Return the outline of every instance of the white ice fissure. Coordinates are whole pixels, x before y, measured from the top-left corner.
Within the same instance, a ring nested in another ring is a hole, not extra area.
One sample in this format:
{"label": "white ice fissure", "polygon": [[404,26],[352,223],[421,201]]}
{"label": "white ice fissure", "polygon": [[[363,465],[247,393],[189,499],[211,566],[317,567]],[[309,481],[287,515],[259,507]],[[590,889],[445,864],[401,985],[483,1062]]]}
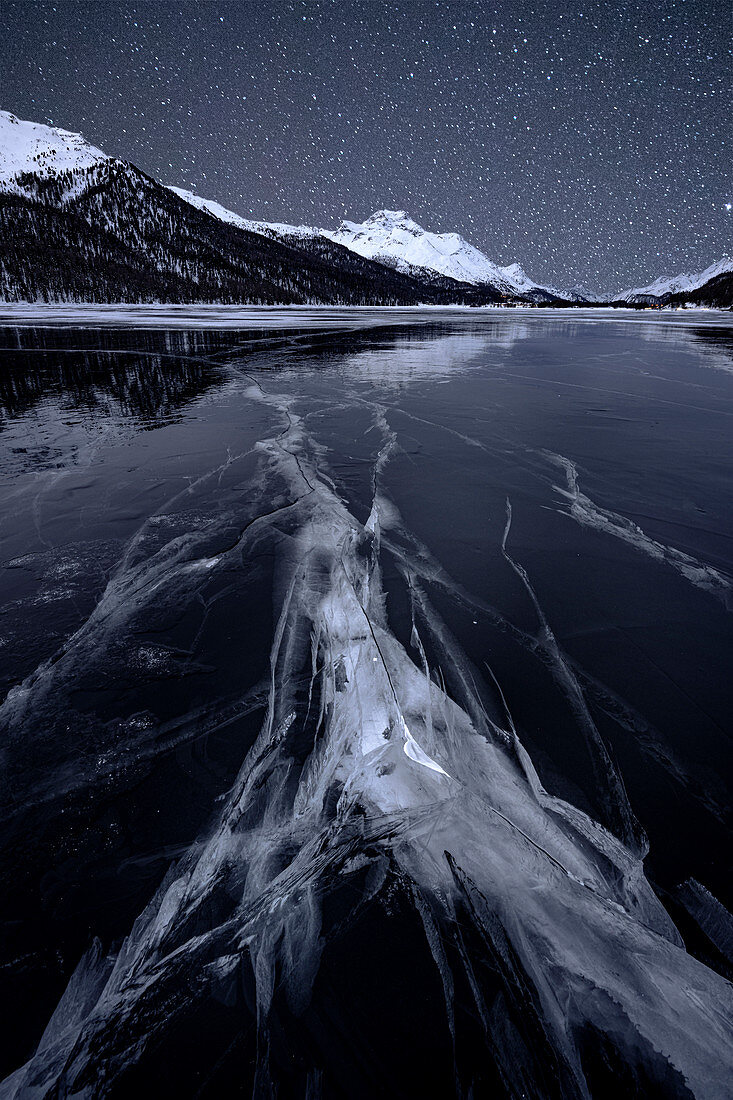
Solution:
{"label": "white ice fissure", "polygon": [[572,461],[561,455],[545,452],[549,461],[562,468],[566,476],[566,487],[555,486],[555,491],[567,502],[565,508],[557,509],[569,515],[580,525],[597,530],[618,539],[651,558],[670,567],[692,584],[716,597],[726,606],[733,609],[733,579],[721,570],[675,547],[667,545],[651,537],[636,523],[627,517],[598,505],[579,489],[577,468]]}

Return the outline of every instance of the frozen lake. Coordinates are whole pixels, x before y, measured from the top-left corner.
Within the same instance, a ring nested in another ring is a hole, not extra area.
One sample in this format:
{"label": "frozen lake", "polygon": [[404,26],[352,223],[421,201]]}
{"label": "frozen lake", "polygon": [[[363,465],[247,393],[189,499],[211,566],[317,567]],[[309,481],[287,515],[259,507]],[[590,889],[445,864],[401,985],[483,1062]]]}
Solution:
{"label": "frozen lake", "polygon": [[144,1084],[175,1095],[338,1096],[493,1095],[570,1096],[725,1096],[729,1071],[733,932],[730,852],[733,563],[733,326],[729,314],[514,310],[122,310],[13,307],[0,310],[0,726],[2,733],[3,1002],[9,1009],[0,1077],[26,1063],[0,1097],[108,1078],[109,1095],[125,1097]]}

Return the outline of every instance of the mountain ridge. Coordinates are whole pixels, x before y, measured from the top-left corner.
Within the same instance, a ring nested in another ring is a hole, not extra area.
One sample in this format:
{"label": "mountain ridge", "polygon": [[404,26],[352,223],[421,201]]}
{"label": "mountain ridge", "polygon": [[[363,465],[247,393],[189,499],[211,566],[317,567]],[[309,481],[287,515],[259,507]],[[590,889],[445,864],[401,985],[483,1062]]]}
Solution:
{"label": "mountain ridge", "polygon": [[75,132],[20,119],[8,111],[0,111],[0,296],[7,300],[222,302],[261,304],[468,305],[532,304],[537,305],[607,304],[632,307],[693,304],[730,308],[733,301],[733,261],[724,257],[696,276],[660,277],[648,286],[625,291],[608,303],[592,302],[578,288],[565,292],[534,282],[518,263],[501,267],[457,233],[428,232],[403,210],[378,210],[362,223],[344,220],[335,230],[244,218],[215,201],[176,186],[164,186],[130,162],[108,155]]}
{"label": "mountain ridge", "polygon": [[336,230],[312,226],[268,222],[244,218],[213,200],[204,198],[190,191],[168,184],[170,190],[200,209],[205,209],[214,216],[252,231],[290,240],[311,240],[319,235],[343,245],[356,253],[419,279],[431,278],[436,275],[474,286],[491,286],[508,295],[530,295],[568,300],[569,295],[557,289],[539,284],[529,277],[517,262],[504,268],[492,261],[457,233],[436,234],[425,230],[404,211],[378,210],[362,223],[344,220]]}
{"label": "mountain ridge", "polygon": [[688,294],[693,291],[697,291],[719,276],[733,272],[733,258],[725,256],[707,267],[701,272],[691,275],[683,273],[673,276],[662,275],[646,286],[622,290],[615,296],[617,301],[624,301],[630,304],[652,304],[656,301],[662,301],[666,298]]}
{"label": "mountain ridge", "polygon": [[473,287],[442,276],[421,280],[369,259],[324,236],[299,233],[295,227],[250,223],[211,203],[186,201],[129,162],[107,156],[76,133],[21,120],[7,112],[0,112],[0,297],[7,301],[215,302],[224,304],[451,305],[499,304],[506,298],[495,287]]}
{"label": "mountain ridge", "polygon": [[497,291],[476,291],[448,280],[426,285],[357,255],[329,239],[314,240],[305,250],[286,240],[221,220],[183,200],[131,163],[108,156],[72,132],[21,120],[7,112],[0,112],[0,296],[8,301],[132,301],[366,305],[483,304],[500,300]]}

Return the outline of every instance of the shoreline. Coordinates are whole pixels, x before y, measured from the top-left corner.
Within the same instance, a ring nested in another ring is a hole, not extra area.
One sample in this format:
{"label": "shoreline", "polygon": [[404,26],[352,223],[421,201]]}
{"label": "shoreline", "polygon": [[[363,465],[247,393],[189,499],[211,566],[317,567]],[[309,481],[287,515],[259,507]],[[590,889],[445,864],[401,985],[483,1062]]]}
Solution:
{"label": "shoreline", "polygon": [[[378,323],[392,322],[396,319],[407,321],[420,317],[471,319],[475,321],[535,317],[582,321],[602,319],[641,323],[712,324],[733,325],[733,316],[730,311],[705,307],[675,308],[614,307],[605,305],[564,307],[427,305],[421,306],[277,305],[244,305],[141,303],[60,303],[0,302],[0,325],[19,327],[32,325],[46,327],[92,325],[103,327],[117,325],[161,328],[170,327],[241,328],[269,325],[278,318],[281,327],[293,327],[296,323],[307,324],[308,320],[330,321],[334,326],[368,316]],[[640,313],[655,315],[639,317]]]}

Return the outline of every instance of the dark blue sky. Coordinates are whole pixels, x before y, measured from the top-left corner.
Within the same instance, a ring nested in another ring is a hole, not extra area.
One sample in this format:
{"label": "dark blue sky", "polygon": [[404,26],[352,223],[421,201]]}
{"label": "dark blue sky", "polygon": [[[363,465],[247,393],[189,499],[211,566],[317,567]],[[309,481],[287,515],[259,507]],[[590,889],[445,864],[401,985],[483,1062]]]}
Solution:
{"label": "dark blue sky", "polygon": [[519,2],[336,0],[166,2],[3,0],[0,12],[1,106],[21,116],[79,131],[107,152],[129,159],[161,181],[191,188],[247,216],[334,226],[344,216],[360,221],[379,207],[406,208],[426,229],[457,230],[500,263],[519,261],[537,280],[609,290],[686,269],[698,270],[733,250],[733,192],[730,179],[730,8],[728,0],[651,0],[647,3]]}

